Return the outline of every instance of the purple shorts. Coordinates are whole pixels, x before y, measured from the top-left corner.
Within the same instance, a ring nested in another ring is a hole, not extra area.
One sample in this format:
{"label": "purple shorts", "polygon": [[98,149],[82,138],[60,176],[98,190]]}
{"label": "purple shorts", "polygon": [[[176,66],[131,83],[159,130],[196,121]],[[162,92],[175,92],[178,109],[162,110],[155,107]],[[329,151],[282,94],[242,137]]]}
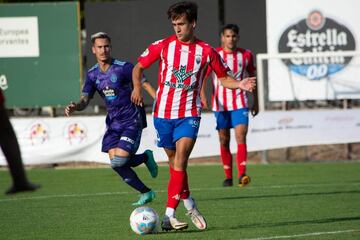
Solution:
{"label": "purple shorts", "polygon": [[119,128],[113,129],[114,128],[109,128],[107,129],[103,138],[102,145],[102,152],[106,152],[106,153],[111,149],[116,148],[120,148],[130,153],[131,154],[135,154],[139,147],[142,131],[142,126],[136,123],[131,125],[123,124],[123,126]]}

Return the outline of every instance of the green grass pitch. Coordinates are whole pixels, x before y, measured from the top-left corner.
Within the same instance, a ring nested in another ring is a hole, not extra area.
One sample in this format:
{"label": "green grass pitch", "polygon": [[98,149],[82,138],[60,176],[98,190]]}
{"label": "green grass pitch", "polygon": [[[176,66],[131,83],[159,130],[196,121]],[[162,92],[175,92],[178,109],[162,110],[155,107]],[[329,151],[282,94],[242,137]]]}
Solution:
{"label": "green grass pitch", "polygon": [[[252,178],[252,182],[245,188],[234,187],[228,188],[222,187],[223,173],[220,165],[201,165],[189,166],[188,172],[192,195],[196,200],[199,208],[208,221],[208,230],[198,231],[187,218],[182,202],[177,211],[177,218],[189,221],[189,229],[178,232],[162,232],[150,235],[140,236],[133,233],[129,225],[129,216],[134,208],[130,204],[138,199],[138,194],[123,183],[111,169],[104,168],[92,169],[38,169],[28,170],[30,180],[43,186],[39,191],[31,193],[23,193],[13,196],[5,196],[3,193],[10,184],[9,172],[0,170],[0,239],[47,239],[177,239],[208,239],[249,239],[254,240],[285,239],[360,239],[360,162],[337,162],[335,163],[298,163],[259,165],[248,165],[248,173]],[[151,187],[157,192],[157,198],[149,205],[157,211],[160,216],[164,215],[168,174],[168,167],[161,167],[158,179],[151,179],[145,167],[139,167],[136,171],[144,180]]]}

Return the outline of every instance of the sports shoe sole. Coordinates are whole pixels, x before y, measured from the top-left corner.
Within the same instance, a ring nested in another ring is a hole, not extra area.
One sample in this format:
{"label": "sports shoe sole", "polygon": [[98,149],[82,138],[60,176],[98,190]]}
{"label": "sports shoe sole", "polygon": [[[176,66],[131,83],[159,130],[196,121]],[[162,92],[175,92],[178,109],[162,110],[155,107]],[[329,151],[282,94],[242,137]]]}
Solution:
{"label": "sports shoe sole", "polygon": [[162,227],[164,226],[161,227],[163,231],[171,231],[175,230],[176,231],[180,231],[184,230],[188,228],[188,225],[183,226],[178,228],[173,228],[172,226],[170,227]]}
{"label": "sports shoe sole", "polygon": [[233,182],[231,178],[231,181],[230,179],[226,179],[223,181],[223,185],[221,186],[226,187],[232,187],[233,186]]}
{"label": "sports shoe sole", "polygon": [[161,226],[162,230],[165,231],[170,231],[175,230],[175,231],[187,229],[188,228],[188,224],[186,223],[184,223],[180,225],[177,227],[173,227],[170,222],[167,224],[162,223]]}
{"label": "sports shoe sole", "polygon": [[251,180],[249,176],[243,176],[240,183],[237,185],[240,187],[244,187],[249,184]]}
{"label": "sports shoe sole", "polygon": [[207,224],[205,219],[206,218],[202,217],[202,220],[196,216],[192,216],[191,219],[193,223],[196,227],[197,228],[200,230],[205,230],[207,228]]}

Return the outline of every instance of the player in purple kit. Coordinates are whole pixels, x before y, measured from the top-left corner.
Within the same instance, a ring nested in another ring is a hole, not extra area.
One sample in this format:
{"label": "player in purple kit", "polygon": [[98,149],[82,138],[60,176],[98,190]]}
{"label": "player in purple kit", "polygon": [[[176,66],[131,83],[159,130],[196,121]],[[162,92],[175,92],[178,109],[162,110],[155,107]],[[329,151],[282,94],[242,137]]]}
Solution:
{"label": "player in purple kit", "polygon": [[[132,205],[142,205],[152,201],[155,197],[155,193],[140,180],[132,168],[144,163],[147,167],[152,177],[155,178],[158,173],[158,167],[155,161],[151,150],[147,150],[141,154],[135,154],[138,149],[144,124],[141,117],[140,108],[131,102],[130,98],[132,90],[132,74],[133,64],[117,60],[111,57],[111,39],[107,33],[101,32],[91,35],[92,46],[92,50],[97,60],[97,64],[88,71],[86,80],[82,90],[82,96],[78,103],[71,102],[65,109],[65,113],[68,117],[72,112],[84,110],[97,90],[105,102],[107,110],[106,124],[107,128],[102,144],[102,151],[107,152],[111,161],[111,166],[122,178],[127,184],[136,190],[141,193],[140,199]],[[145,89],[153,96],[154,92],[150,84],[146,84]]]}

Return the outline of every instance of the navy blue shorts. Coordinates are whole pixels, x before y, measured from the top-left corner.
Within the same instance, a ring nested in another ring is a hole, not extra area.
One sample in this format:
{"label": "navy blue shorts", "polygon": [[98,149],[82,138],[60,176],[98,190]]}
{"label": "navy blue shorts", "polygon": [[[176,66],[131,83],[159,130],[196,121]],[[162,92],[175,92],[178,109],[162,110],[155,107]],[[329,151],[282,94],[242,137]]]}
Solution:
{"label": "navy blue shorts", "polygon": [[135,154],[137,151],[139,147],[140,141],[141,140],[142,128],[140,124],[126,125],[124,123],[124,126],[120,128],[115,129],[109,128],[107,129],[103,138],[102,145],[102,152],[106,152],[106,153],[111,149],[116,148],[120,148],[130,153],[131,154]]}
{"label": "navy blue shorts", "polygon": [[187,118],[176,119],[172,119],[154,118],[154,125],[157,132],[157,146],[169,149],[175,149],[176,141],[183,137],[188,137],[196,140],[198,132],[200,125],[200,117],[185,117]]}
{"label": "navy blue shorts", "polygon": [[222,129],[228,129],[233,128],[238,125],[248,125],[249,118],[248,117],[249,112],[248,108],[243,108],[241,109],[234,110],[232,111],[228,111],[214,112],[216,120],[216,128],[217,130]]}

